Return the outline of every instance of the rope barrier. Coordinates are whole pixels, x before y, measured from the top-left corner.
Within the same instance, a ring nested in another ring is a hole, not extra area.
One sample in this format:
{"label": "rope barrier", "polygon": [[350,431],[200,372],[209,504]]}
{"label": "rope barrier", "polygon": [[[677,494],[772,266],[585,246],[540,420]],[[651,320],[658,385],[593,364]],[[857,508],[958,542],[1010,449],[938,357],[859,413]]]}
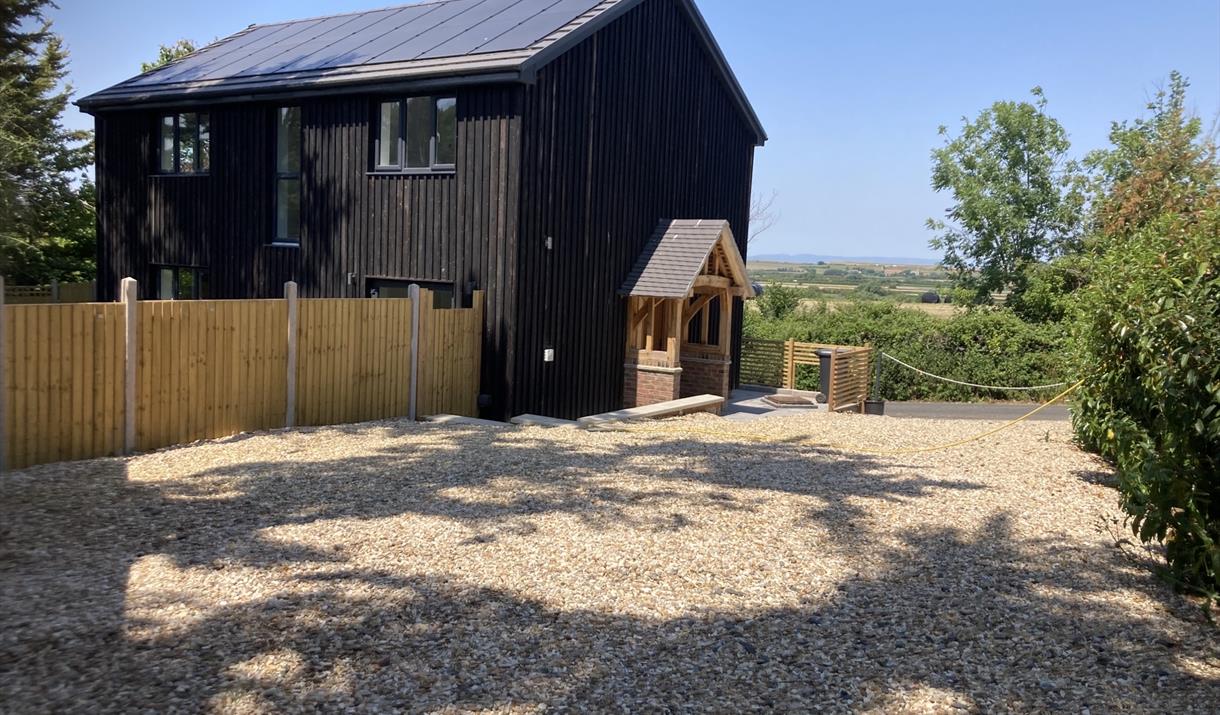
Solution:
{"label": "rope barrier", "polygon": [[[1081,379],[1049,400],[1043,403],[1024,415],[989,430],[955,442],[927,447],[892,450],[879,450],[863,447],[815,442],[808,438],[795,442],[803,445],[845,452],[851,452],[881,456],[896,456],[931,452],[952,449],[987,437],[1009,428],[1029,418],[1062,399],[1080,387],[1085,379]],[[779,438],[757,434],[707,430],[660,428],[619,427],[598,427],[595,431],[611,431],[646,434],[654,434],[666,433],[684,435],[700,435],[713,436],[722,439],[727,436],[738,437],[754,442],[765,443],[783,442],[794,443],[788,438]]]}
{"label": "rope barrier", "polygon": [[902,366],[928,377],[959,385],[989,390],[1006,391],[1033,391],[1056,388],[1067,386],[1067,382],[1033,386],[1018,387],[983,385],[961,381],[937,375],[923,370],[902,361],[895,357],[884,352],[880,352],[880,355]]}

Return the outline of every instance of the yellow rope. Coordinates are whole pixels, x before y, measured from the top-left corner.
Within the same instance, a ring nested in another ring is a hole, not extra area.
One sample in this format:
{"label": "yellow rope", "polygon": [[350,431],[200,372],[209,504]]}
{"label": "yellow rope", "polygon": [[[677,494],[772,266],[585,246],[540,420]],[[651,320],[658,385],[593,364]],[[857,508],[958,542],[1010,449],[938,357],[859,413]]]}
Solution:
{"label": "yellow rope", "polygon": [[[1082,385],[1085,380],[1082,379],[1055,396],[1024,415],[997,427],[973,436],[950,443],[936,446],[895,450],[880,450],[851,446],[814,442],[810,439],[801,440],[799,444],[846,452],[852,452],[882,456],[891,456],[931,452],[950,449],[988,437],[1025,420],[1064,398]],[[612,431],[623,431],[631,433],[665,433],[687,435],[708,435],[722,438],[729,435],[756,442],[777,442],[786,440],[755,434],[707,430],[652,427],[650,428],[619,428]]]}

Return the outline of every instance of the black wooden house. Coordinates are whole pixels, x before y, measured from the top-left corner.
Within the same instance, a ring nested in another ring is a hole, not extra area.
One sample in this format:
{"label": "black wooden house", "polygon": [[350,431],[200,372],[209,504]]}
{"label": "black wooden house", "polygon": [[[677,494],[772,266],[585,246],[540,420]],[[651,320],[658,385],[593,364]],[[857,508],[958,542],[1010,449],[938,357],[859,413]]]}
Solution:
{"label": "black wooden house", "polygon": [[[692,0],[440,0],[392,8],[250,27],[177,61],[79,100],[96,121],[100,300],[115,300],[120,278],[134,275],[145,298],[279,298],[288,279],[298,282],[302,297],[402,296],[410,282],[433,288],[441,301],[462,305],[475,289],[486,291],[482,388],[487,415],[501,418],[525,412],[570,418],[656,399],[655,393],[735,383],[743,297],[751,295],[743,271],[754,148],[766,141],[764,131]],[[645,275],[665,277],[665,295],[650,295]]]}

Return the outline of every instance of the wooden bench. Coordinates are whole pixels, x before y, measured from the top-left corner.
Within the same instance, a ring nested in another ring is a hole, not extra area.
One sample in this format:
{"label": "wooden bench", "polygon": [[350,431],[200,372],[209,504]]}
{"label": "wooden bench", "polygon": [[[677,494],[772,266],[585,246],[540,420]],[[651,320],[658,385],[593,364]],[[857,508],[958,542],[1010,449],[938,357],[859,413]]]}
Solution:
{"label": "wooden bench", "polygon": [[582,417],[576,421],[580,426],[589,427],[618,422],[645,419],[656,419],[677,416],[704,411],[718,413],[725,399],[717,395],[705,394],[685,398]]}

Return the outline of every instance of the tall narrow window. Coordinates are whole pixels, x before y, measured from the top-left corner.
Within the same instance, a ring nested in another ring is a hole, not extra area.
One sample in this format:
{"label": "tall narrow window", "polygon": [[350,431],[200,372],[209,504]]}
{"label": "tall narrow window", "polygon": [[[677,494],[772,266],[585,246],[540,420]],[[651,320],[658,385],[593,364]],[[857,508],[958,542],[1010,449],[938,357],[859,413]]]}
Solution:
{"label": "tall narrow window", "polygon": [[158,158],[158,171],[167,174],[193,174],[206,173],[210,168],[210,128],[209,115],[204,113],[188,112],[162,116],[159,126]]}
{"label": "tall narrow window", "polygon": [[432,101],[427,97],[416,97],[406,100],[406,126],[404,135],[406,154],[405,168],[429,168],[431,164],[431,139],[433,132]]}
{"label": "tall narrow window", "polygon": [[407,172],[448,171],[453,169],[456,163],[457,145],[457,110],[455,98],[422,96],[398,101],[380,102],[377,106],[375,129],[374,168],[378,171]]}
{"label": "tall narrow window", "polygon": [[434,165],[450,167],[454,166],[456,162],[456,131],[457,127],[456,108],[456,99],[451,98],[437,98],[435,106],[435,152],[433,160]]}
{"label": "tall narrow window", "polygon": [[399,152],[401,119],[400,114],[401,103],[396,101],[380,103],[377,152],[377,167],[382,168],[396,168],[400,167]]}
{"label": "tall narrow window", "polygon": [[301,195],[300,163],[301,137],[300,107],[283,107],[277,113],[276,146],[276,228],[275,243],[300,244]]}
{"label": "tall narrow window", "polygon": [[210,169],[210,118],[208,114],[200,114],[198,117],[198,130],[197,170],[203,172],[208,172]]}
{"label": "tall narrow window", "polygon": [[176,165],[175,158],[175,151],[176,119],[173,115],[163,117],[160,126],[160,172],[165,173],[174,173]]}

